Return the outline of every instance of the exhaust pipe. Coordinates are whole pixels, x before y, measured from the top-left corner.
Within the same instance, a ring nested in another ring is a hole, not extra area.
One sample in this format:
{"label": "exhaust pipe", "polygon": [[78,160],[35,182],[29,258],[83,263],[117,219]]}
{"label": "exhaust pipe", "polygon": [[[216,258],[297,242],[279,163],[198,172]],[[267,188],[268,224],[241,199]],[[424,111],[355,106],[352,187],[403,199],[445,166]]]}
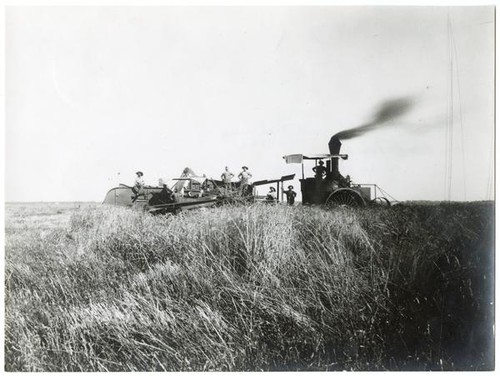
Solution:
{"label": "exhaust pipe", "polygon": [[[335,155],[341,154],[340,153],[340,149],[342,144],[339,139],[335,134],[330,140],[328,144],[330,152],[330,154]],[[338,158],[331,158],[331,172],[334,177],[338,175],[339,173],[339,162]]]}

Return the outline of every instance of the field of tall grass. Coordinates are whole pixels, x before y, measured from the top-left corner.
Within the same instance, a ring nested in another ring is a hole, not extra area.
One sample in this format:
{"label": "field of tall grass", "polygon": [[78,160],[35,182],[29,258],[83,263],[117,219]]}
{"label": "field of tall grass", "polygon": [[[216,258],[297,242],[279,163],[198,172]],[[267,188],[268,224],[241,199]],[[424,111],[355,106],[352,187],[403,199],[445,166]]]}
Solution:
{"label": "field of tall grass", "polygon": [[6,204],[5,292],[5,371],[172,371],[371,370],[492,370],[494,366],[493,322],[494,318],[494,217],[492,202],[425,205],[401,205],[389,208],[377,208],[328,210],[318,207],[268,205],[230,206],[186,212],[176,216],[153,216],[123,208],[96,205],[52,207]]}

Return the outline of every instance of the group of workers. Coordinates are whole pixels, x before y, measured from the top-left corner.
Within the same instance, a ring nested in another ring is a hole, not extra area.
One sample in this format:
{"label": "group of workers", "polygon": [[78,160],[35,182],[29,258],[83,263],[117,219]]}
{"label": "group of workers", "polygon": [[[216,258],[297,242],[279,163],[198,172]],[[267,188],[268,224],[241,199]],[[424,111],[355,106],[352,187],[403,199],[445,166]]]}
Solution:
{"label": "group of workers", "polygon": [[[248,166],[242,166],[242,171],[237,175],[240,181],[240,185],[243,195],[249,195],[251,188],[250,179],[252,175],[248,170]],[[231,189],[231,181],[234,176],[232,172],[231,173],[226,165],[224,172],[221,174],[221,178],[226,188]],[[287,191],[281,190],[286,195],[288,204],[293,205],[295,201],[296,194],[293,190],[293,186],[289,185]],[[277,197],[276,190],[274,187],[270,187],[269,191],[266,196],[266,202],[277,202]]]}
{"label": "group of workers", "polygon": [[[247,166],[242,166],[242,171],[236,176],[239,180],[240,191],[242,196],[250,196],[252,193],[252,185],[250,182],[252,175]],[[144,196],[144,185],[143,174],[140,170],[135,173],[137,174],[132,190],[134,194],[132,197],[132,202],[135,202],[140,195]],[[233,184],[232,180],[235,176],[226,165],[221,175],[221,179],[226,190],[231,191],[233,190]],[[324,162],[320,160],[316,166],[312,169],[315,174],[315,178],[321,181],[326,178],[328,178],[328,171],[324,164]],[[282,194],[286,195],[287,203],[290,205],[294,205],[297,194],[293,189],[291,184],[286,191],[282,188]],[[350,187],[352,183],[348,174],[345,178],[337,172],[336,176],[333,177],[338,183],[340,187]],[[266,197],[266,202],[277,202],[277,193],[275,187],[270,187]],[[170,199],[173,197],[173,193],[161,180],[159,185],[163,187],[162,193],[165,197]]]}
{"label": "group of workers", "polygon": [[[242,166],[242,171],[238,174],[238,178],[240,182],[240,186],[242,195],[246,196],[251,194],[251,188],[250,179],[252,178],[252,174],[249,171],[247,166]],[[235,175],[231,172],[230,172],[228,167],[226,165],[224,172],[220,175],[225,188],[230,190],[232,187],[232,180]]]}
{"label": "group of workers", "polygon": [[[250,180],[252,176],[247,166],[242,166],[242,171],[237,175],[240,183],[241,194],[244,196],[250,195],[252,190]],[[144,187],[145,185],[143,177],[144,175],[142,171],[137,171],[136,176],[132,190],[133,194],[131,198],[134,203],[140,196],[144,196]],[[232,180],[235,176],[226,165],[224,172],[221,175],[222,181],[226,189],[232,189]],[[288,205],[294,205],[296,194],[293,190],[293,186],[289,185],[287,191],[281,190],[286,195]],[[276,188],[271,187],[266,197],[266,201],[270,201],[274,202],[277,201]],[[161,181],[165,195],[171,196],[172,191]]]}
{"label": "group of workers", "polygon": [[[293,185],[289,185],[287,190],[286,191],[282,189],[282,193],[286,195],[287,204],[292,206],[295,202],[296,193],[293,189]],[[266,196],[266,201],[271,203],[276,202],[277,202],[277,193],[275,188],[274,187],[270,187],[268,192]]]}

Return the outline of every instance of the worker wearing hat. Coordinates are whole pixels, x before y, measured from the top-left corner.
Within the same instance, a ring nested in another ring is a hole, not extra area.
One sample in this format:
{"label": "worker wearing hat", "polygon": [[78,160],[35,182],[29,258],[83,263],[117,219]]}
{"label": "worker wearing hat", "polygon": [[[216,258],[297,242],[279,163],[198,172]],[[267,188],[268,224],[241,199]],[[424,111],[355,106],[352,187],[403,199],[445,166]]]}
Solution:
{"label": "worker wearing hat", "polygon": [[315,177],[318,179],[323,179],[327,172],[327,168],[324,166],[324,162],[321,160],[320,160],[318,165],[312,168],[313,172],[315,172]]}
{"label": "worker wearing hat", "polygon": [[271,202],[275,202],[277,200],[276,189],[274,187],[270,187],[266,197],[266,201]]}
{"label": "worker wearing hat", "polygon": [[132,197],[132,202],[135,202],[140,195],[144,196],[144,192],[143,188],[145,184],[143,178],[143,172],[141,171],[137,171],[136,174],[137,176],[134,183],[132,190],[134,194]]}
{"label": "worker wearing hat", "polygon": [[295,198],[297,194],[293,190],[293,186],[291,185],[289,185],[287,191],[283,191],[287,198],[287,204],[291,206],[295,205],[294,204]]}
{"label": "worker wearing hat", "polygon": [[252,176],[252,174],[248,171],[248,167],[246,166],[242,166],[242,170],[239,174],[238,177],[240,180],[240,184],[242,195],[247,196],[250,192],[250,180]]}

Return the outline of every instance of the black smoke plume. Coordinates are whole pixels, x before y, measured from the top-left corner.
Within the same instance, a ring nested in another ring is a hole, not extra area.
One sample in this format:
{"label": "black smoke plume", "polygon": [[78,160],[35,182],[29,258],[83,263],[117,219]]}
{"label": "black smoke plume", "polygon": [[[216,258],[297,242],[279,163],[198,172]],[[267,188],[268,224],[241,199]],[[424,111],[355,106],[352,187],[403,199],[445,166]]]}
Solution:
{"label": "black smoke plume", "polygon": [[351,139],[362,135],[369,131],[390,125],[389,121],[406,113],[411,107],[413,103],[412,99],[408,97],[404,97],[386,101],[381,104],[372,121],[366,124],[356,127],[339,132],[332,137],[344,140]]}

